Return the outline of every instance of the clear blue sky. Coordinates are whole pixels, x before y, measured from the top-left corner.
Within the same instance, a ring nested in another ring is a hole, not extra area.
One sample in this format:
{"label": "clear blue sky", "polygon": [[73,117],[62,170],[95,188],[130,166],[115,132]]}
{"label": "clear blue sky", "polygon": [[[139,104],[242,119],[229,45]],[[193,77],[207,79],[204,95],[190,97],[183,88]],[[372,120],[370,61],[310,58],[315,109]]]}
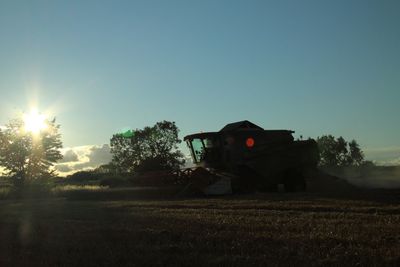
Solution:
{"label": "clear blue sky", "polygon": [[182,136],[193,132],[219,130],[225,123],[245,119],[250,120],[267,129],[292,129],[306,137],[315,137],[326,133],[357,139],[364,149],[374,149],[400,147],[399,101],[400,95],[400,1],[375,0],[341,1],[281,1],[232,1],[150,1],[8,1],[0,0],[0,124],[4,124],[17,111],[27,109],[35,98],[40,110],[51,109],[61,125],[64,145],[69,147],[83,145],[108,143],[112,134],[125,127],[140,128],[164,119],[176,121],[181,130]]}

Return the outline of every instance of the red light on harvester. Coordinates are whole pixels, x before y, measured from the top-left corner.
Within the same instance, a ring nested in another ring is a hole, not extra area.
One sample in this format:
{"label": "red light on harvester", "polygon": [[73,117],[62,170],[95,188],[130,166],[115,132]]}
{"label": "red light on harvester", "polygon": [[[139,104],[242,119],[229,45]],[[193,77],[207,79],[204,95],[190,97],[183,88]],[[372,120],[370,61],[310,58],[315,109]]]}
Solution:
{"label": "red light on harvester", "polygon": [[249,148],[252,148],[254,146],[255,142],[253,138],[252,137],[248,137],[250,138],[247,138],[246,142],[246,146]]}

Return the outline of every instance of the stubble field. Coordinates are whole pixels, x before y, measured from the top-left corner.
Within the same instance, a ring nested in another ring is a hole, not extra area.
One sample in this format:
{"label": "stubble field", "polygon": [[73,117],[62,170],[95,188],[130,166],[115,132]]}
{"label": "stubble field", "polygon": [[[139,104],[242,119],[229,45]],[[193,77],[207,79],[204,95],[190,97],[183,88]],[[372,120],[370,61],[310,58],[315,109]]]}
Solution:
{"label": "stubble field", "polygon": [[372,191],[365,195],[336,197],[307,193],[280,193],[245,195],[213,198],[190,198],[159,199],[138,197],[135,190],[124,189],[113,191],[106,190],[100,191],[88,190],[50,197],[0,200],[0,266],[282,266],[400,266],[400,204],[398,191]]}

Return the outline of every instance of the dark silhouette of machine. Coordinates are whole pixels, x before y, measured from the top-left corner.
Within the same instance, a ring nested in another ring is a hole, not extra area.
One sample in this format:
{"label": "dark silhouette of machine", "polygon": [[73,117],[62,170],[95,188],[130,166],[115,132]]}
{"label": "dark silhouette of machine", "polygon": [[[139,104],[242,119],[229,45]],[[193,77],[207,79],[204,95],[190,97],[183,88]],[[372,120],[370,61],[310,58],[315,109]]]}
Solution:
{"label": "dark silhouette of machine", "polygon": [[[267,191],[276,191],[279,184],[283,184],[286,192],[303,191],[307,188],[305,178],[310,171],[316,169],[319,158],[317,143],[313,140],[294,140],[293,131],[287,130],[266,130],[248,121],[241,121],[229,124],[217,132],[208,132],[189,135],[184,138],[191,152],[193,161],[197,168],[191,175],[194,182],[197,177],[202,177],[203,188],[208,189],[203,185],[211,186],[228,177],[228,182],[223,187],[226,192],[226,186],[230,186],[232,192]],[[211,195],[221,193],[221,187],[217,189],[211,189]],[[208,177],[205,182],[203,177]]]}

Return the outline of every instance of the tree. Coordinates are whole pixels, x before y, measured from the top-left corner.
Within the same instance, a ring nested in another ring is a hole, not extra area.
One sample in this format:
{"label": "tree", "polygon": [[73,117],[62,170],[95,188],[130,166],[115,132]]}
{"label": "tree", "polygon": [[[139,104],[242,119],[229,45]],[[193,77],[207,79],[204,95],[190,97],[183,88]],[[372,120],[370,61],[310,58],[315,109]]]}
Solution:
{"label": "tree", "polygon": [[358,144],[355,140],[348,142],[342,137],[336,138],[331,135],[325,135],[317,138],[317,142],[320,153],[320,166],[359,166],[364,162],[364,156]]}
{"label": "tree", "polygon": [[336,166],[338,165],[336,149],[336,142],[334,136],[330,135],[325,135],[317,138],[317,142],[320,154],[320,165],[325,166]]}
{"label": "tree", "polygon": [[46,128],[37,133],[33,133],[25,130],[24,122],[21,118],[17,118],[10,121],[0,133],[0,166],[4,168],[9,176],[11,176],[15,185],[22,185],[27,181],[31,181],[40,178],[47,178],[54,175],[54,170],[51,168],[55,162],[63,157],[59,149],[62,148],[61,136],[59,133],[59,127],[54,120],[45,120]]}
{"label": "tree", "polygon": [[163,121],[161,122],[157,122],[153,127],[146,127],[141,130],[137,130],[128,135],[124,134],[114,134],[110,141],[111,151],[113,156],[112,163],[117,169],[120,172],[147,171],[150,170],[161,170],[178,169],[184,162],[183,155],[178,149],[178,144],[182,142],[178,137],[179,130],[175,123],[176,122]]}
{"label": "tree", "polygon": [[349,159],[348,150],[347,148],[348,144],[346,140],[341,136],[338,139],[337,137],[335,144],[334,149],[336,156],[337,165],[342,166],[344,166],[348,164]]}
{"label": "tree", "polygon": [[364,159],[364,154],[359,145],[355,140],[352,140],[349,144],[349,161],[350,165],[354,165],[359,166],[365,164]]}

